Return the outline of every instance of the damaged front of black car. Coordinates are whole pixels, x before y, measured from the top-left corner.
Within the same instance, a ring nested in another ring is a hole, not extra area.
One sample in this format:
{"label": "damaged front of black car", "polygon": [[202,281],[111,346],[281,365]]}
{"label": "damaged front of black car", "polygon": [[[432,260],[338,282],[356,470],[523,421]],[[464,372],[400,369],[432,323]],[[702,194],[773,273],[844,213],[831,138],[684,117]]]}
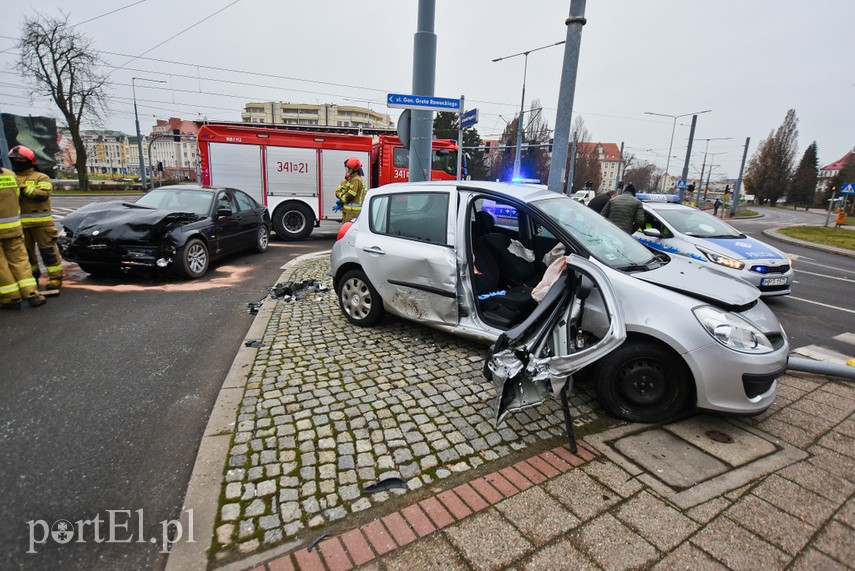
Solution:
{"label": "damaged front of black car", "polygon": [[63,258],[76,263],[87,273],[96,274],[119,270],[128,271],[136,268],[148,270],[165,270],[171,267],[180,249],[184,247],[189,237],[204,224],[205,216],[191,212],[178,212],[162,209],[151,209],[134,203],[116,202],[90,204],[63,218],[58,244]]}

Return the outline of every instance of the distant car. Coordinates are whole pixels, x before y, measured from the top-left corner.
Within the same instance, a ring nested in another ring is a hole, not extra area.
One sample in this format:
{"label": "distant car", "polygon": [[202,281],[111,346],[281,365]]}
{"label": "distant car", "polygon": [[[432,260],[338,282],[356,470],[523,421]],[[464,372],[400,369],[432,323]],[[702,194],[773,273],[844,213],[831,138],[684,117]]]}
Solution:
{"label": "distant car", "polygon": [[182,185],[154,189],[133,203],[119,201],[88,204],[63,218],[58,246],[64,259],[77,263],[85,272],[94,274],[133,269],[164,270],[172,268],[187,278],[199,278],[207,272],[211,261],[235,252],[251,249],[261,253],[268,249],[271,225],[268,209],[242,191],[229,188],[203,188],[198,186]]}
{"label": "distant car", "polygon": [[666,202],[644,201],[645,228],[634,233],[634,237],[651,249],[673,255],[681,255],[711,265],[758,288],[764,297],[779,296],[790,294],[793,275],[790,259],[777,249],[761,241],[748,237],[723,221],[694,207]]}
{"label": "distant car", "polygon": [[[785,372],[789,349],[786,335],[774,314],[760,299],[757,289],[720,271],[684,257],[655,254],[593,210],[542,186],[469,181],[464,185],[452,181],[387,185],[369,191],[360,215],[348,229],[343,227],[330,255],[333,283],[344,318],[357,326],[372,326],[387,312],[458,335],[494,343],[485,363],[485,373],[497,389],[497,417],[538,404],[576,371],[586,368],[597,388],[600,401],[611,414],[633,421],[658,422],[671,418],[689,406],[736,414],[757,414],[773,404],[777,387],[776,378]],[[539,303],[534,300],[533,285],[546,293]]]}
{"label": "distant car", "polygon": [[572,199],[582,203],[586,205],[590,200],[596,196],[596,193],[592,190],[582,190],[575,192],[571,195]]}

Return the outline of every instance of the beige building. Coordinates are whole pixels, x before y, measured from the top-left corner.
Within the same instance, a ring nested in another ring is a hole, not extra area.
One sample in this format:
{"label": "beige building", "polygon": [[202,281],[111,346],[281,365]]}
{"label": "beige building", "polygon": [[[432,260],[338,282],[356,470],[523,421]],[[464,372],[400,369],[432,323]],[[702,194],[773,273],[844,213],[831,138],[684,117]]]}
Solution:
{"label": "beige building", "polygon": [[388,114],[380,113],[364,107],[352,106],[343,106],[332,104],[304,104],[270,101],[272,102],[251,102],[246,104],[241,116],[243,122],[248,123],[328,127],[344,127],[392,129],[396,127]]}

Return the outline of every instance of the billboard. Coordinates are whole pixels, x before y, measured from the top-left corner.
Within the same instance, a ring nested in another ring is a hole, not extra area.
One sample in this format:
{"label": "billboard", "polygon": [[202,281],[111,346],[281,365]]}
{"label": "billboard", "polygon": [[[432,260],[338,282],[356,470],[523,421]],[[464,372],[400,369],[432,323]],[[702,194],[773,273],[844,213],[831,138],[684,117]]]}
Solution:
{"label": "billboard", "polygon": [[55,118],[45,117],[23,116],[1,113],[8,148],[10,149],[18,145],[23,145],[33,150],[36,155],[37,166],[39,171],[43,172],[52,178],[56,177],[57,162],[56,158],[60,150],[56,122]]}

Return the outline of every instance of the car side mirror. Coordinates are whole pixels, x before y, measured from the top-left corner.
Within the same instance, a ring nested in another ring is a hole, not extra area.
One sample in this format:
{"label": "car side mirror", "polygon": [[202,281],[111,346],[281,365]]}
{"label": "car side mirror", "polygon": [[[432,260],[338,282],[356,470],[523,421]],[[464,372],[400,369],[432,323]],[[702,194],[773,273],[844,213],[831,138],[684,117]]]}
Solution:
{"label": "car side mirror", "polygon": [[653,228],[647,228],[643,230],[643,234],[646,236],[656,238],[661,238],[662,236],[661,232],[657,229]]}
{"label": "car side mirror", "polygon": [[230,207],[224,206],[219,206],[217,212],[217,216],[221,218],[222,217],[227,217],[231,216],[233,212],[232,211]]}

